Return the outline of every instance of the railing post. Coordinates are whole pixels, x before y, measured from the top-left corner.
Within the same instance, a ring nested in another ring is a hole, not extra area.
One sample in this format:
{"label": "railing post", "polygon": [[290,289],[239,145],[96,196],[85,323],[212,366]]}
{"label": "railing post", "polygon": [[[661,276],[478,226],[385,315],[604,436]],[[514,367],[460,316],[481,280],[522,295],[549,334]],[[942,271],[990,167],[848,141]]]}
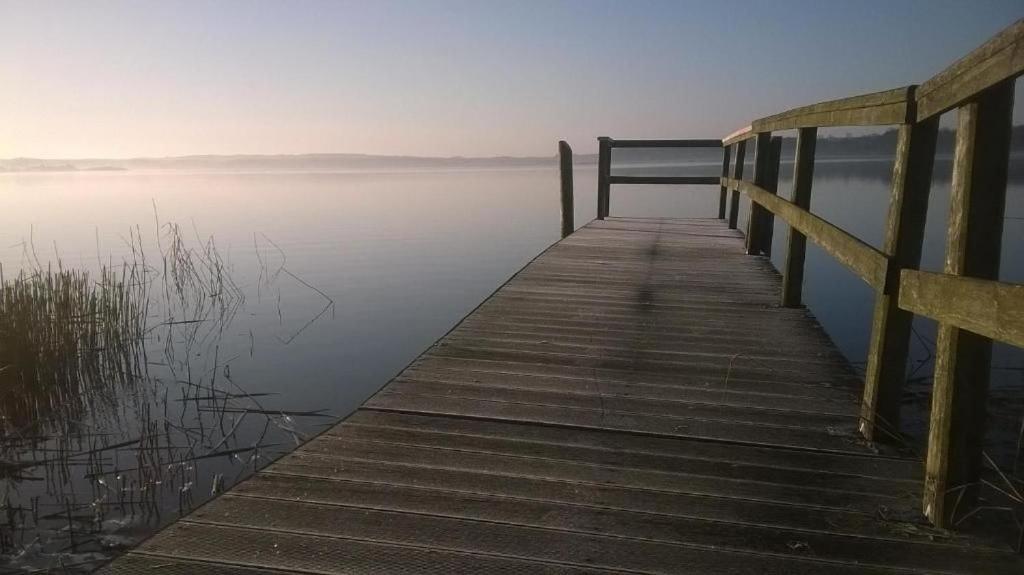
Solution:
{"label": "railing post", "polygon": [[[800,128],[797,137],[791,200],[797,207],[809,211],[815,158],[817,127]],[[788,232],[786,259],[783,273],[782,296],[781,305],[785,307],[799,307],[802,303],[802,289],[806,248],[806,236],[790,226]]]}
{"label": "railing post", "polygon": [[[724,220],[726,217],[727,191],[727,187],[722,184],[720,191],[718,218]],[[725,146],[723,149],[723,163],[721,176],[728,179],[729,173],[731,150],[731,146]]]}
{"label": "railing post", "polygon": [[[733,173],[733,179],[740,181],[743,177],[745,158],[746,140],[736,143],[736,155]],[[732,189],[730,197],[730,205],[728,219],[728,229],[737,229],[739,206],[740,193],[738,189]]]}
{"label": "railing post", "polygon": [[558,146],[560,163],[561,205],[561,237],[563,238],[573,233],[574,227],[573,171],[572,150],[568,143],[564,141],[559,141]]}
{"label": "railing post", "polygon": [[[959,107],[950,204],[949,224],[944,271],[948,274],[998,280],[1007,179],[1014,89],[1012,78],[983,91],[975,100]],[[925,515],[940,528],[950,524],[959,509],[971,508],[977,491],[985,427],[985,408],[991,359],[991,339],[940,322],[936,344],[936,362],[930,421],[923,504]]]}
{"label": "railing post", "polygon": [[903,387],[906,375],[913,314],[898,307],[899,269],[919,267],[925,228],[938,128],[938,117],[919,122],[904,124],[899,128],[884,242],[882,250],[890,259],[887,285],[876,294],[869,345],[859,430],[868,441],[898,438]]}
{"label": "railing post", "polygon": [[[782,138],[774,135],[771,140],[771,145],[769,161],[769,171],[765,184],[765,189],[773,194],[777,194],[780,173],[781,151]],[[760,228],[761,234],[759,248],[764,255],[771,257],[774,228],[774,213],[766,209],[762,209]]]}
{"label": "railing post", "polygon": [[608,216],[610,205],[610,177],[611,147],[612,139],[608,137],[599,137],[598,174],[598,187],[597,218],[603,220]]}
{"label": "railing post", "polygon": [[[767,189],[771,173],[772,147],[770,132],[759,132],[755,140],[755,158],[753,182],[756,186]],[[746,240],[746,254],[751,255],[760,254],[762,250],[761,243],[763,239],[762,224],[764,217],[765,210],[755,202],[751,201],[750,210],[747,223]]]}

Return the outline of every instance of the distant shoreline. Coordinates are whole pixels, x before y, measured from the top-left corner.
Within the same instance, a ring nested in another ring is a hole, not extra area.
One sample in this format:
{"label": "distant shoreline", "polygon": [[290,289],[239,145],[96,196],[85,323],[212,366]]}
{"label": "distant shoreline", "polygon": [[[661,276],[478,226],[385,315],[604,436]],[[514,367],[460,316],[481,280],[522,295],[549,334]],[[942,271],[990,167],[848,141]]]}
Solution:
{"label": "distant shoreline", "polygon": [[[105,159],[101,158],[69,159],[16,158],[0,160],[0,173],[106,172],[154,169],[162,170],[263,171],[342,171],[364,170],[539,167],[557,164],[557,156],[434,157],[330,153],[285,155],[196,155],[158,158]],[[897,130],[893,129],[882,133],[856,136],[834,136],[818,137],[817,154],[820,158],[847,158],[890,157],[895,148]],[[721,161],[721,151],[713,148],[684,150],[667,148],[647,149],[617,149],[614,161],[628,164],[673,162],[698,163]],[[940,156],[952,153],[956,134],[952,130],[942,129],[939,134],[936,153]],[[1012,149],[1015,155],[1024,152],[1024,126],[1013,126]],[[597,154],[575,154],[575,164],[597,164]],[[796,139],[785,133],[783,137],[783,149],[792,151]]]}

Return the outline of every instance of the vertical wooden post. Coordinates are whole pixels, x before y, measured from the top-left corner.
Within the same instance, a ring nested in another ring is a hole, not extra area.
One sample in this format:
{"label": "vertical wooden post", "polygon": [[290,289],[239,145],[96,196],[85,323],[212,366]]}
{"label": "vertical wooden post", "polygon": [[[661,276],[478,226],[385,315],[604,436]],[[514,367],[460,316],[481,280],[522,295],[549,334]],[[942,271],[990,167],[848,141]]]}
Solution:
{"label": "vertical wooden post", "polygon": [[[778,182],[780,174],[781,148],[781,137],[775,135],[771,140],[769,163],[769,169],[765,183],[765,189],[772,194],[776,194],[778,189]],[[762,209],[761,214],[759,246],[761,252],[767,256],[771,256],[774,230],[774,214],[766,209]]]}
{"label": "vertical wooden post", "polygon": [[[718,218],[723,220],[726,219],[727,189],[726,185],[722,185],[720,191]],[[731,146],[725,146],[723,149],[723,161],[721,177],[728,178],[729,173],[731,150]]]}
{"label": "vertical wooden post", "polygon": [[[767,189],[771,170],[771,132],[762,132],[757,134],[755,141],[755,159],[753,179],[753,183],[762,188]],[[761,253],[761,242],[763,238],[762,225],[765,210],[755,202],[751,201],[750,211],[748,216],[746,238],[746,254],[755,255]]]}
{"label": "vertical wooden post", "polygon": [[[743,177],[745,158],[746,140],[736,143],[736,155],[733,173],[733,179],[740,181]],[[732,189],[730,199],[730,207],[728,217],[728,225],[729,229],[737,229],[739,206],[739,200],[740,192],[736,189]]]}
{"label": "vertical wooden post", "polygon": [[[973,506],[981,467],[981,453],[985,427],[985,407],[991,358],[991,339],[940,322],[936,345],[936,363],[930,421],[923,504],[925,515],[939,526],[948,526],[958,513]],[[998,279],[1007,178],[1014,88],[1014,80],[1010,79],[984,91],[975,100],[959,107],[944,273],[987,279]]]}
{"label": "vertical wooden post", "polygon": [[574,227],[573,171],[572,150],[568,143],[564,141],[559,141],[558,146],[560,162],[561,204],[561,237],[563,238],[573,233]]}
{"label": "vertical wooden post", "polygon": [[919,267],[925,228],[938,128],[938,116],[917,123],[901,125],[899,129],[884,242],[882,250],[890,259],[887,285],[876,294],[872,323],[859,428],[863,436],[870,441],[898,438],[903,387],[906,375],[913,314],[898,307],[899,269]]}
{"label": "vertical wooden post", "polygon": [[[809,211],[814,168],[817,127],[799,128],[797,139],[791,200],[796,206]],[[806,236],[789,226],[786,259],[783,274],[782,299],[781,305],[785,307],[799,307],[802,303],[802,289],[806,248]]]}
{"label": "vertical wooden post", "polygon": [[610,201],[610,177],[611,147],[612,139],[608,137],[599,137],[598,176],[598,192],[597,217],[602,220],[609,215]]}

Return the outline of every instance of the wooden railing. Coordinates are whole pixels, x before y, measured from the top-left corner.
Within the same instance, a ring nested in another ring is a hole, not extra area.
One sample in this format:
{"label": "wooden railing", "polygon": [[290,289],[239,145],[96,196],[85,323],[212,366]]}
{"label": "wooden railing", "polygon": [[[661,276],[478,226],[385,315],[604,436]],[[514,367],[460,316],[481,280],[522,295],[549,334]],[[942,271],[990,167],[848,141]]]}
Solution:
{"label": "wooden railing", "polygon": [[[923,84],[801,107],[755,121],[721,140],[724,150],[718,215],[736,229],[741,192],[752,201],[746,232],[746,253],[770,255],[775,215],[790,225],[781,302],[785,306],[800,306],[806,242],[810,239],[876,291],[859,429],[867,440],[884,440],[899,436],[901,399],[907,371],[908,351],[914,313],[939,322],[922,511],[938,526],[950,525],[954,514],[968,511],[976,496],[982,467],[982,450],[992,339],[1024,348],[1024,286],[998,281],[1009,156],[1014,80],[1024,72],[1024,23],[1022,19]],[[879,250],[809,211],[818,127],[898,125],[898,133],[884,241]],[[956,109],[957,125],[944,273],[919,271],[940,114]],[[623,146],[715,145],[704,140],[622,141],[602,137],[599,141],[598,218],[608,216],[608,186],[613,183],[704,183],[708,179],[624,178],[610,176],[610,149]],[[796,129],[797,133],[793,186],[789,200],[777,195],[780,141],[772,132]],[[756,154],[752,179],[744,179],[744,155],[751,140]],[[726,214],[726,192],[731,194]]]}

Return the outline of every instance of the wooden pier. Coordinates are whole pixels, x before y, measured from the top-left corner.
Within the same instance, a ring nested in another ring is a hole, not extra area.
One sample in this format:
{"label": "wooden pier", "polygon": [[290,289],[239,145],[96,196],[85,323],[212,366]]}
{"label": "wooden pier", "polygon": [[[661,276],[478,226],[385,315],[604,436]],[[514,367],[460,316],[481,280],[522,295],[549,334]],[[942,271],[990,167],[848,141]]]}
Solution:
{"label": "wooden pier", "polygon": [[766,259],[746,256],[742,235],[720,220],[608,219],[591,223],[543,253],[345,421],[167,529],[111,566],[109,573],[194,573],[257,574],[253,567],[315,573],[751,573],[896,573],[900,572],[1011,573],[1024,568],[1018,555],[929,529],[918,510],[922,476],[921,462],[868,444],[857,433],[860,382],[807,310],[780,307],[781,278]]}
{"label": "wooden pier", "polygon": [[[722,574],[1024,573],[1024,558],[1003,542],[950,531],[978,497],[986,386],[992,339],[1024,346],[1024,287],[997,281],[1014,81],[1024,70],[1024,24],[1022,20],[924,84],[798,108],[759,121],[721,140],[599,140],[598,218],[573,233],[571,151],[562,144],[563,239],[540,255],[343,422],[167,528],[105,568],[104,573],[257,575],[272,573],[673,573]],[[809,211],[817,127],[889,124],[900,126],[884,246],[875,248]],[[877,294],[866,376],[855,373],[800,301],[806,242],[817,244],[871,286]],[[912,314],[939,321],[936,378],[926,461],[913,457],[886,441],[899,435],[899,408]],[[955,108],[958,120],[946,266],[942,275],[918,270],[939,114]],[[720,198],[718,219],[612,218],[610,189],[617,184],[711,184]],[[619,177],[610,170],[614,147],[723,147],[720,177]],[[798,131],[794,187],[788,200],[778,196],[779,141],[773,131]],[[776,215],[788,224],[786,264],[780,275],[767,258]],[[745,233],[737,230],[740,195],[752,202]],[[746,144],[753,143],[754,174],[743,179]]]}

